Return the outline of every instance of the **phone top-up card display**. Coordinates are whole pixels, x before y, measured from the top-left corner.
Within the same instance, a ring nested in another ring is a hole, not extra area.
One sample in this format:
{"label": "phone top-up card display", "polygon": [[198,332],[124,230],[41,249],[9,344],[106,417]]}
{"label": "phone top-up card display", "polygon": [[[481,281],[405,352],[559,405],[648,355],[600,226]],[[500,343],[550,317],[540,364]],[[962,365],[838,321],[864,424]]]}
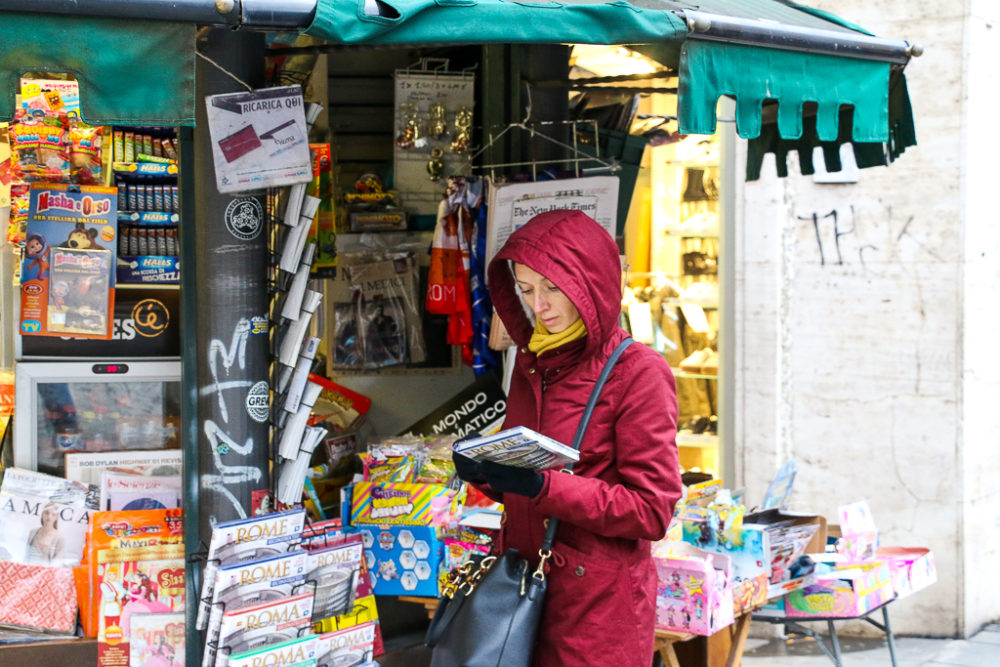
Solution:
{"label": "phone top-up card display", "polygon": [[210,96],[206,97],[207,111],[218,190],[223,193],[238,192],[310,182],[313,175],[307,135],[308,131],[301,88],[297,86],[285,86],[246,92]]}

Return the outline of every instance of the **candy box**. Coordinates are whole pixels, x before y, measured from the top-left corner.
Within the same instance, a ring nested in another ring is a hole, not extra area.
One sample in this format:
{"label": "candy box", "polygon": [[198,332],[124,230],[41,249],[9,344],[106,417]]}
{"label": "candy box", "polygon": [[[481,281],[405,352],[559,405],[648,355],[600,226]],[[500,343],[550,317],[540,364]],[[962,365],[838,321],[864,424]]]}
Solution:
{"label": "candy box", "polygon": [[438,593],[438,573],[443,553],[443,543],[438,540],[435,528],[431,526],[371,525],[357,525],[365,546],[365,556],[374,586],[374,595],[403,595],[436,597]]}
{"label": "candy box", "polygon": [[350,524],[384,524],[422,526],[429,526],[432,522],[432,500],[437,497],[451,495],[454,501],[454,493],[443,485],[436,484],[387,483],[357,482],[350,488]]}
{"label": "candy box", "polygon": [[860,562],[839,562],[828,558],[822,561],[814,583],[789,593],[785,598],[785,615],[790,618],[807,618],[811,617],[830,618],[855,618],[864,615],[894,597],[889,565],[885,560],[875,560]]}
{"label": "candy box", "polygon": [[888,547],[879,547],[876,552],[876,558],[885,560],[889,566],[892,582],[897,598],[906,597],[937,582],[935,563],[932,552],[926,548]]}
{"label": "candy box", "polygon": [[730,559],[726,556],[706,552],[684,543],[669,543],[663,550],[654,549],[654,560],[658,577],[656,608],[656,625],[658,629],[676,632],[684,632],[708,636],[734,622],[734,609]]}

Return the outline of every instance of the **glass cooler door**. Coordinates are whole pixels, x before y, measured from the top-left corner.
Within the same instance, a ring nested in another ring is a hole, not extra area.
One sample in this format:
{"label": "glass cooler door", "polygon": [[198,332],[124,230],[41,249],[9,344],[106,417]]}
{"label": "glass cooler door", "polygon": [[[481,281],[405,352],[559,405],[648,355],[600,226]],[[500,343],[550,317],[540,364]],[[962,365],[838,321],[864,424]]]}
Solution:
{"label": "glass cooler door", "polygon": [[179,364],[172,362],[129,362],[104,364],[80,363],[23,363],[18,366],[18,410],[15,434],[15,465],[57,475],[64,475],[64,455],[68,452],[99,452],[179,448],[180,444],[180,387]]}

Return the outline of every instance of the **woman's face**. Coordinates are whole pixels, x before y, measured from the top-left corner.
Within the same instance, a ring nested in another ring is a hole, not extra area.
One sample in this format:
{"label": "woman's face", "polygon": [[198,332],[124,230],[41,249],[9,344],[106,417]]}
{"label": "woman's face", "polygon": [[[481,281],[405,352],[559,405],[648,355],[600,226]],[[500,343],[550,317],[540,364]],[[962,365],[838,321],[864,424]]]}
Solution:
{"label": "woman's face", "polygon": [[565,294],[549,280],[529,267],[515,262],[514,267],[515,279],[521,290],[523,300],[550,333],[560,333],[581,318],[577,309]]}
{"label": "woman's face", "polygon": [[48,507],[43,510],[41,520],[42,525],[46,527],[52,527],[55,525],[58,518],[58,511],[54,508]]}

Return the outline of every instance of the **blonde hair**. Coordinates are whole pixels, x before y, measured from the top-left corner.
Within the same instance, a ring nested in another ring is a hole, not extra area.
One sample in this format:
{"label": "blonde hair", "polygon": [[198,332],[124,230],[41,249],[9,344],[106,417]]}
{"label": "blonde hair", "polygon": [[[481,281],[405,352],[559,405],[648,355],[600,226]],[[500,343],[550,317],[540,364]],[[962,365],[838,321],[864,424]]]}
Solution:
{"label": "blonde hair", "polygon": [[39,518],[40,520],[40,525],[44,526],[44,516],[47,511],[51,508],[55,511],[55,519],[53,523],[53,529],[57,529],[59,520],[59,505],[55,503],[50,502],[43,508]]}

